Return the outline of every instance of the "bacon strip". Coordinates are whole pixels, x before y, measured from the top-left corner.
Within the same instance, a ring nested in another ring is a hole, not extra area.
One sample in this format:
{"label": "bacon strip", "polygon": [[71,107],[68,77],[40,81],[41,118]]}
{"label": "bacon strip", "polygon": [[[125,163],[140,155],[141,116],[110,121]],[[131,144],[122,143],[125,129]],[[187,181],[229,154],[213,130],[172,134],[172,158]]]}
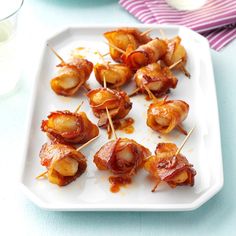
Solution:
{"label": "bacon strip", "polygon": [[51,80],[51,87],[55,93],[60,94],[58,95],[70,96],[74,95],[79,89],[82,85],[84,85],[89,78],[90,75],[93,69],[93,64],[89,61],[84,59],[78,58],[73,57],[68,63],[62,63],[57,66],[60,67],[59,72],[58,70],[58,75]]}
{"label": "bacon strip", "polygon": [[153,93],[156,97],[159,97],[164,95],[168,92],[170,88],[176,88],[177,83],[178,81],[177,79],[168,68],[169,67],[162,67],[157,63],[153,63],[148,65],[137,70],[137,71],[134,77],[136,84],[136,86],[141,89],[139,90],[143,93],[147,93],[145,87],[148,87]]}
{"label": "bacon strip", "polygon": [[106,106],[108,109],[112,120],[115,120],[124,118],[129,112],[132,107],[132,104],[127,94],[123,91],[119,91],[113,90],[106,88],[100,88],[92,90],[86,95],[89,99],[90,105],[92,109],[95,116],[99,118],[98,126],[102,127],[106,127],[108,121],[106,113]]}
{"label": "bacon strip", "polygon": [[177,62],[178,62],[181,58],[182,62],[174,67],[174,69],[182,69],[183,65],[185,65],[187,60],[187,54],[185,49],[181,44],[181,38],[178,36],[176,36],[176,37],[170,40],[166,40],[167,45],[168,45],[166,54],[165,55],[163,58],[164,63],[168,66],[170,66]]}
{"label": "bacon strip", "polygon": [[55,112],[51,112],[49,116],[48,115],[48,120],[43,120],[41,127],[42,131],[47,133],[48,136],[51,140],[66,144],[81,144],[85,143],[99,134],[99,130],[97,126],[90,121],[87,116],[84,112],[74,113],[67,111],[59,111]]}
{"label": "bacon strip", "polygon": [[146,44],[140,46],[135,50],[128,54],[126,56],[125,62],[131,69],[136,70],[140,68],[149,64],[157,62],[162,57],[166,54],[167,46],[166,42],[157,38],[156,38]]}
{"label": "bacon strip", "polygon": [[99,151],[95,154],[94,158],[94,162],[99,170],[110,170],[114,174],[124,175],[125,174],[131,174],[135,173],[135,171],[141,167],[146,157],[150,156],[150,151],[146,148],[133,140],[125,138],[119,138],[119,139],[111,141],[102,146]]}
{"label": "bacon strip", "polygon": [[149,107],[147,113],[147,125],[154,130],[164,134],[170,133],[171,131],[183,122],[186,118],[188,114],[189,109],[189,105],[185,102],[180,100],[167,100],[169,101],[164,100],[164,101],[152,103]]}
{"label": "bacon strip", "polygon": [[170,187],[174,188],[179,185],[185,185],[194,186],[194,176],[196,175],[196,171],[192,167],[194,165],[189,164],[188,160],[181,154],[175,155],[177,148],[176,144],[170,143],[158,143],[155,153],[155,156],[151,156],[146,162],[144,166],[145,170],[149,171],[149,174],[155,177],[159,180],[166,182]]}
{"label": "bacon strip", "polygon": [[[108,42],[126,52],[132,51],[139,47],[140,45],[145,44],[150,41],[153,40],[147,35],[141,35],[142,33],[136,28],[120,28],[115,30],[107,32],[104,33],[105,38],[109,41]],[[122,56],[123,54],[112,47],[110,47],[110,54],[113,60],[117,62],[123,62]]]}
{"label": "bacon strip", "polygon": [[[45,143],[42,147],[39,155],[41,160],[41,164],[46,167],[47,167],[48,171],[48,180],[52,183],[56,184],[60,186],[64,186],[67,185],[76,179],[86,171],[87,165],[85,156],[81,153],[76,151],[77,150],[72,147],[67,145],[59,144],[49,144]],[[73,176],[65,176],[61,175],[58,171],[55,170],[55,166],[59,164],[57,163],[66,158],[70,158],[74,160],[78,163],[78,168],[76,172]]]}

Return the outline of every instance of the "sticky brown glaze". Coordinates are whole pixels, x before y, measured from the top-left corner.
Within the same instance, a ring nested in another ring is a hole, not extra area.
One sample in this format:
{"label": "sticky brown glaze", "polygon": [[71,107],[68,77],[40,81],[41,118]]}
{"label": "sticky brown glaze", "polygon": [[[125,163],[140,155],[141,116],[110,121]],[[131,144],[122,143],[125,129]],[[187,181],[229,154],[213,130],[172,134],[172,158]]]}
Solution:
{"label": "sticky brown glaze", "polygon": [[126,117],[128,118],[125,118],[116,122],[114,128],[122,131],[128,134],[130,134],[134,132],[134,128],[133,123],[134,125],[134,119],[130,117]]}
{"label": "sticky brown glaze", "polygon": [[170,143],[159,143],[155,151],[155,155],[148,158],[144,165],[145,170],[149,172],[150,175],[156,178],[159,182],[163,181],[167,183],[170,187],[174,188],[180,185],[185,185],[194,186],[194,176],[196,175],[196,171],[192,168],[193,166],[188,161],[185,156],[181,154],[175,155],[177,148],[176,144]]}
{"label": "sticky brown glaze", "polygon": [[110,176],[109,179],[110,185],[111,183],[110,191],[114,193],[116,193],[120,191],[120,187],[125,186],[132,183],[132,180],[130,176]]}
{"label": "sticky brown glaze", "polygon": [[64,186],[67,185],[76,179],[86,171],[87,165],[85,156],[81,153],[76,151],[73,147],[67,145],[59,144],[49,144],[45,143],[42,147],[39,155],[41,160],[41,164],[48,169],[48,179],[51,183],[56,184],[60,186]]}
{"label": "sticky brown glaze", "polygon": [[85,84],[89,77],[93,69],[93,64],[89,61],[85,59],[77,58],[73,57],[72,59],[67,62],[69,63],[61,63],[56,67],[60,67],[56,77],[54,77],[51,81],[51,87],[55,93],[59,95],[70,96],[74,95],[80,88],[81,86]]}
{"label": "sticky brown glaze", "polygon": [[53,112],[49,115],[47,120],[43,120],[41,127],[42,131],[47,133],[48,136],[51,140],[66,144],[81,144],[85,143],[99,134],[99,130],[97,126],[90,121],[87,116],[84,112],[74,113],[67,111],[56,111],[58,112]]}
{"label": "sticky brown glaze", "polygon": [[157,102],[150,104],[150,105],[147,112],[147,125],[154,130],[159,132],[163,134],[167,134],[169,133],[175,128],[183,122],[186,118],[188,114],[189,110],[189,106],[186,102],[179,100],[162,100],[164,101]]}

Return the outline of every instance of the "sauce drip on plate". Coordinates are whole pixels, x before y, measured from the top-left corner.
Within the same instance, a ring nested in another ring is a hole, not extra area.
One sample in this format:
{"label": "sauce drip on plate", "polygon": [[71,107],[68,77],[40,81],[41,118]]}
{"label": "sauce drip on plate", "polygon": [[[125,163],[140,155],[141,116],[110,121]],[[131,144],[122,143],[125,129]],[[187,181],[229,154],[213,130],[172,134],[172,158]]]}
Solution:
{"label": "sauce drip on plate", "polygon": [[131,183],[131,177],[127,176],[111,176],[109,177],[109,181],[111,184],[110,191],[114,193],[116,193],[120,191],[120,187],[123,186],[124,186]]}

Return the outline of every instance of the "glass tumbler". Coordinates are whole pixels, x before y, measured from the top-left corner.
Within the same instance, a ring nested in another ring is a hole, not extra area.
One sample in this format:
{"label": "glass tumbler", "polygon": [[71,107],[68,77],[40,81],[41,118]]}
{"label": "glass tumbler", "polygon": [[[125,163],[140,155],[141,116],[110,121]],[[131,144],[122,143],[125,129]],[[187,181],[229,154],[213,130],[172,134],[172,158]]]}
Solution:
{"label": "glass tumbler", "polygon": [[20,64],[17,58],[17,38],[16,34],[17,28],[17,19],[18,13],[23,4],[24,0],[0,0],[0,97],[10,92],[15,88],[20,76],[19,74],[20,70]]}

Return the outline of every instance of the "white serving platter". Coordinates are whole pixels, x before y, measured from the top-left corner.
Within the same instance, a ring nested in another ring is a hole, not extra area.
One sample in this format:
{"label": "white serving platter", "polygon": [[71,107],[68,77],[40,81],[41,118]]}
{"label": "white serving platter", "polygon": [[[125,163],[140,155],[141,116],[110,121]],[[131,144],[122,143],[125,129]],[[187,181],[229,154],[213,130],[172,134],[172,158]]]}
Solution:
{"label": "white serving platter", "polygon": [[[152,28],[151,37],[160,37],[159,28],[163,29],[168,38],[178,35],[182,38],[182,42],[188,53],[187,69],[191,74],[191,79],[187,79],[182,73],[176,73],[179,80],[177,88],[169,94],[169,99],[180,99],[186,101],[190,106],[189,116],[184,122],[184,127],[188,130],[195,125],[196,129],[184,147],[182,152],[194,166],[197,172],[194,187],[183,186],[172,189],[164,184],[160,185],[157,192],[152,193],[151,189],[154,183],[150,179],[144,170],[139,171],[133,180],[132,184],[117,193],[110,192],[110,185],[108,181],[109,173],[105,171],[98,171],[93,162],[93,155],[108,139],[105,131],[100,131],[100,138],[82,151],[88,159],[88,167],[85,173],[75,181],[64,187],[59,187],[50,183],[46,179],[38,180],[34,178],[46,169],[40,165],[39,154],[41,147],[48,139],[45,134],[40,130],[41,122],[51,111],[62,110],[74,110],[82,100],[86,101],[82,108],[93,122],[97,124],[97,118],[94,117],[82,90],[80,94],[74,97],[65,97],[56,95],[51,89],[49,82],[56,73],[56,65],[60,62],[46,45],[48,44],[52,47],[64,58],[68,58],[73,48],[86,47],[93,51],[97,49],[102,53],[108,52],[108,47],[104,42],[103,33],[119,26],[74,27],[63,30],[49,39],[45,43],[34,88],[32,100],[23,167],[20,181],[25,193],[35,204],[44,209],[66,211],[180,211],[196,209],[216,194],[223,187],[223,172],[218,112],[214,78],[209,47],[207,40],[198,34],[184,27],[161,25],[128,25],[132,27],[136,27],[143,31]],[[135,121],[135,132],[131,134],[126,134],[122,132],[117,132],[118,136],[134,139],[154,152],[157,142],[173,142],[179,145],[185,137],[176,131],[168,135],[160,135],[146,126],[146,111],[150,102],[146,101],[142,94],[132,98],[133,108],[129,114]],[[100,86],[95,79],[93,73],[88,81],[92,89]],[[99,57],[93,53],[88,53],[88,59],[98,63]],[[128,92],[133,90],[135,84],[131,83],[123,89]]]}

